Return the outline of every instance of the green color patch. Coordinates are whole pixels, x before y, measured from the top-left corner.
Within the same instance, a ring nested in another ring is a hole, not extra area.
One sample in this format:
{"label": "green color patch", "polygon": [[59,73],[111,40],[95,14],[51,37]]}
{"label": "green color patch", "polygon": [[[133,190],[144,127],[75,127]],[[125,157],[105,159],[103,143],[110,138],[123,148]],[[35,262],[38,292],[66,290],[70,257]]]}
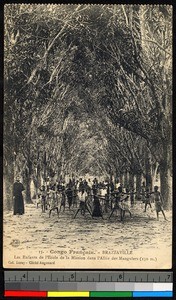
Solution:
{"label": "green color patch", "polygon": [[124,291],[125,292],[113,291],[115,292],[111,291],[113,292],[109,291],[100,291],[102,292],[96,291],[98,292],[94,291],[91,291],[90,293],[90,297],[133,297],[132,292],[128,292]]}

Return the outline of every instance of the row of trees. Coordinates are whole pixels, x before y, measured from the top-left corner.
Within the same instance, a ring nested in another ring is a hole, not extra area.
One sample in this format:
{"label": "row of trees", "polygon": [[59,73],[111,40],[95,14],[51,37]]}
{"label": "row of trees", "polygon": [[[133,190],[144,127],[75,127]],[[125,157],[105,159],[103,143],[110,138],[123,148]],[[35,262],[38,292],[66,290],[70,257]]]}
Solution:
{"label": "row of trees", "polygon": [[75,174],[82,176],[87,173],[98,176],[104,174],[108,176],[122,177],[125,182],[133,186],[135,176],[138,189],[144,176],[147,185],[152,186],[157,173],[160,173],[161,191],[165,200],[165,206],[169,207],[171,200],[171,176],[172,172],[171,155],[172,94],[172,6],[159,5],[46,5],[6,4],[5,9],[5,54],[4,58],[5,70],[4,79],[5,85],[4,104],[4,203],[6,208],[10,209],[12,205],[11,189],[15,174],[21,172],[26,188],[26,201],[31,202],[31,179],[38,189],[42,177],[57,175]]}

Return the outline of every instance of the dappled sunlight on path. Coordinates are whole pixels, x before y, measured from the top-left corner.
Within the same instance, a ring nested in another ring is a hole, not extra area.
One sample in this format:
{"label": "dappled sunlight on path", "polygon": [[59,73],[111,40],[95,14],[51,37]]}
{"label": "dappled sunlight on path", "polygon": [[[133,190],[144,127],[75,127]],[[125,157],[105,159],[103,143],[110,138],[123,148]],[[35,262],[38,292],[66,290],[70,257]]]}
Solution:
{"label": "dappled sunlight on path", "polygon": [[52,249],[66,250],[77,249],[79,244],[79,249],[84,250],[97,251],[104,249],[110,251],[121,248],[130,250],[151,251],[158,251],[160,248],[167,249],[171,248],[171,243],[172,220],[170,211],[166,211],[167,220],[166,222],[161,214],[159,222],[156,219],[155,212],[150,212],[144,213],[143,208],[140,204],[136,205],[132,210],[133,215],[131,219],[128,214],[123,222],[120,222],[119,214],[113,216],[110,220],[108,219],[109,213],[104,215],[104,219],[99,218],[93,219],[87,212],[85,216],[78,214],[77,218],[73,219],[76,208],[73,211],[66,208],[65,212],[60,212],[59,219],[54,211],[50,219],[47,211],[43,214],[40,208],[37,209],[35,204],[29,205],[25,206],[25,214],[21,216],[15,216],[10,212],[4,212],[4,251],[12,251],[13,238],[19,240],[18,251],[23,251],[29,254],[34,251]]}

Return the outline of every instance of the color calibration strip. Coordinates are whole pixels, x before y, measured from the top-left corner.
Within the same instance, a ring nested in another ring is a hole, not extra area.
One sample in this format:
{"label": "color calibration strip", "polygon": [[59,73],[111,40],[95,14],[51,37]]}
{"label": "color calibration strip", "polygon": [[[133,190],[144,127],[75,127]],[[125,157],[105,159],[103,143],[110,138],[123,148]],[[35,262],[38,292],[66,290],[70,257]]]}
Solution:
{"label": "color calibration strip", "polygon": [[120,271],[116,272],[108,271],[103,272],[92,271],[88,272],[80,271],[73,272],[69,271],[5,271],[5,297],[23,297],[36,298],[57,297],[55,298],[64,297],[80,297],[84,298],[95,297],[108,298],[112,297],[121,298],[121,297],[128,298],[138,297],[154,298],[154,297],[161,298],[165,297],[169,298],[173,298],[173,276],[172,272],[128,272]]}
{"label": "color calibration strip", "polygon": [[126,297],[130,298],[137,297],[173,297],[173,292],[171,291],[137,291],[131,292],[125,291],[119,292],[121,291],[112,291],[114,292],[106,291],[97,292],[99,291],[93,291],[89,292],[85,291],[77,292],[79,291],[20,291],[12,291],[8,290],[10,291],[5,291],[4,297],[9,297],[58,297],[109,297]]}

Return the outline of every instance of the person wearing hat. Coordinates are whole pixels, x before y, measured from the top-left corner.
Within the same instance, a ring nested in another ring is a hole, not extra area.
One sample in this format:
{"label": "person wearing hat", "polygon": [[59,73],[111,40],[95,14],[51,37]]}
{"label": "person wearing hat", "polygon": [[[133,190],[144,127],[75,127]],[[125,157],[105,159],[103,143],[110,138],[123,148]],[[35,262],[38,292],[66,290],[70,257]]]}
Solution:
{"label": "person wearing hat", "polygon": [[13,214],[16,215],[20,215],[24,214],[24,202],[23,198],[22,191],[26,190],[25,189],[23,185],[20,181],[20,177],[18,176],[17,175],[16,180],[13,185],[13,194],[14,206],[14,210]]}

